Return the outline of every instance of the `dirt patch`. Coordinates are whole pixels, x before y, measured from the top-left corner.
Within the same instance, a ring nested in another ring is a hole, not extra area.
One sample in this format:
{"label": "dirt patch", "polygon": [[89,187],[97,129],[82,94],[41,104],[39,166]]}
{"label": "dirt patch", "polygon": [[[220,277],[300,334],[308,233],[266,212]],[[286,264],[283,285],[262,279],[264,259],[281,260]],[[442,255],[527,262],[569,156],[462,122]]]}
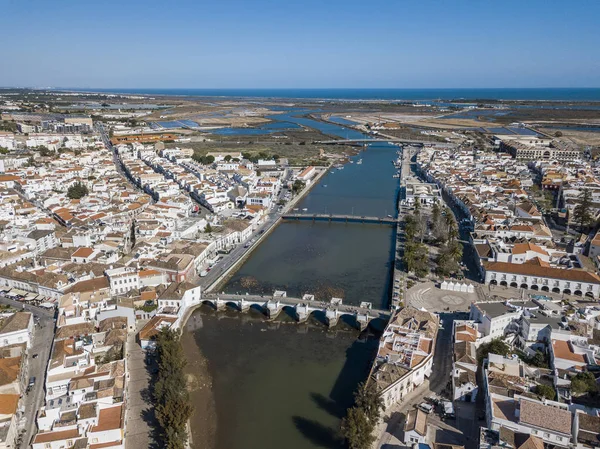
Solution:
{"label": "dirt patch", "polygon": [[194,339],[192,333],[188,332],[184,332],[182,336],[182,342],[185,354],[188,362],[185,371],[189,391],[192,403],[194,407],[194,412],[190,421],[191,433],[191,447],[195,449],[210,449],[216,446],[217,417],[214,396],[212,390],[212,379],[208,367],[208,363]]}

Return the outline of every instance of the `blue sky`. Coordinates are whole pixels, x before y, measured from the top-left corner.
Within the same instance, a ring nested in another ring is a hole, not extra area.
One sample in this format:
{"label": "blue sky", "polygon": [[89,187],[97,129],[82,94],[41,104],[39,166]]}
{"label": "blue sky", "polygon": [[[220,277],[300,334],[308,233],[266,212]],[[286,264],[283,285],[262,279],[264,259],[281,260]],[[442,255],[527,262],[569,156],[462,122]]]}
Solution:
{"label": "blue sky", "polygon": [[0,71],[0,86],[72,87],[271,88],[350,87],[372,88],[473,87],[600,87],[600,0],[559,1],[548,0],[492,1],[485,0],[421,1],[288,0],[136,1],[0,0],[3,42]]}

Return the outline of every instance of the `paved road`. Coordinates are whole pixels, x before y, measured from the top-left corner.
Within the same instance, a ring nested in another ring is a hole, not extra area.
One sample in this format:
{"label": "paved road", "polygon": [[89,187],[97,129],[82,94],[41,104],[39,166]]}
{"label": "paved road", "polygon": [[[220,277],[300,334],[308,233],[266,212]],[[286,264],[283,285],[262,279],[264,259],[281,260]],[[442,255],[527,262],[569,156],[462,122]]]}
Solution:
{"label": "paved road", "polygon": [[[37,430],[35,423],[36,412],[44,402],[45,392],[44,388],[46,369],[49,358],[55,330],[54,312],[34,306],[29,305],[0,296],[0,303],[12,306],[18,310],[30,312],[34,314],[34,318],[39,318],[39,325],[34,326],[33,342],[28,354],[26,379],[32,377],[36,377],[36,382],[32,390],[28,393],[23,393],[20,407],[24,409],[24,413],[19,420],[19,426],[20,432],[24,432],[21,443],[16,445],[16,449],[29,447],[29,443]],[[36,358],[32,358],[34,354],[38,354]]]}

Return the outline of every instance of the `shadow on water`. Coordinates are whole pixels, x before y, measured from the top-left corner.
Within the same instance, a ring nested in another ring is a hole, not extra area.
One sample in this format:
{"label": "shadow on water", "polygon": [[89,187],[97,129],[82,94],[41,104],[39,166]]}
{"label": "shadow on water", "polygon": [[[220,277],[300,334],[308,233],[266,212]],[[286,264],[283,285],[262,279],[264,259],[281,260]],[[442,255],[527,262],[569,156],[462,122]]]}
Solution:
{"label": "shadow on water", "polygon": [[337,430],[330,427],[326,426],[315,420],[308,419],[298,416],[293,416],[292,419],[297,429],[302,433],[304,437],[311,441],[314,445],[327,448],[338,447],[342,447],[342,440]]}
{"label": "shadow on water", "polygon": [[325,411],[336,418],[341,419],[345,416],[345,409],[342,407],[335,401],[319,393],[314,393],[314,392],[310,394],[311,398],[317,405],[321,409]]}

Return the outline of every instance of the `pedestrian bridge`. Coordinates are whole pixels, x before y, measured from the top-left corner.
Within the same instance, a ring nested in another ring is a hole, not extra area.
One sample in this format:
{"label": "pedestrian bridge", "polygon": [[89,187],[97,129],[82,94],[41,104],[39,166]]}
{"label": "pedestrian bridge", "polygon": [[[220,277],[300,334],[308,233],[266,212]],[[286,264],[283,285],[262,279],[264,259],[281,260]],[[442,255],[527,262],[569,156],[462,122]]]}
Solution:
{"label": "pedestrian bridge", "polygon": [[323,221],[348,222],[363,223],[395,224],[397,223],[397,219],[392,217],[383,217],[363,216],[351,215],[329,214],[311,214],[289,213],[282,215],[282,218],[288,220],[300,220]]}
{"label": "pedestrian bridge", "polygon": [[313,295],[304,295],[302,299],[290,297],[284,291],[276,292],[272,297],[265,297],[257,295],[208,294],[202,296],[201,303],[210,305],[217,310],[222,310],[228,307],[233,308],[242,312],[247,312],[251,307],[259,310],[272,320],[276,318],[285,308],[292,309],[294,316],[299,323],[305,322],[311,314],[320,314],[324,316],[329,327],[334,327],[342,316],[350,317],[355,319],[356,327],[362,331],[375,319],[383,319],[387,321],[391,315],[390,310],[383,310],[373,309],[370,302],[363,302],[360,306],[344,305],[341,298],[333,298],[328,302],[315,300]]}

